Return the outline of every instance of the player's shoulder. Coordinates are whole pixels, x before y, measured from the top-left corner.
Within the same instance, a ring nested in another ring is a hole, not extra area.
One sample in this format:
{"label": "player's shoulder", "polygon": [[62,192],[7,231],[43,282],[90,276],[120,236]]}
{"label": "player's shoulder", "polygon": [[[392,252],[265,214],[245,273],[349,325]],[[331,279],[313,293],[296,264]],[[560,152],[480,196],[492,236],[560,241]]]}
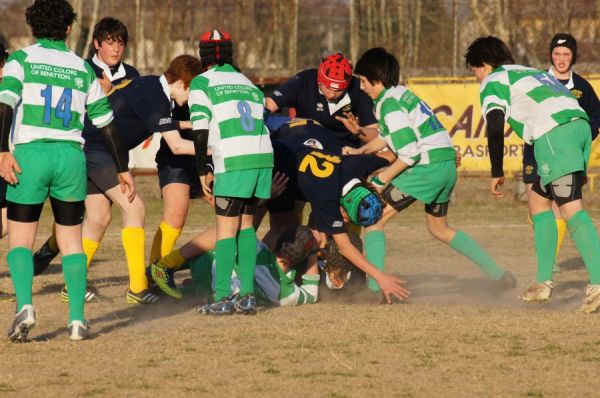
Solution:
{"label": "player's shoulder", "polygon": [[122,63],[126,73],[126,75],[128,78],[139,77],[140,75],[139,71],[133,66],[129,64],[125,63]]}
{"label": "player's shoulder", "polygon": [[580,75],[575,72],[572,73],[573,80],[575,87],[580,87],[591,88],[593,91],[593,88],[587,79],[586,79]]}

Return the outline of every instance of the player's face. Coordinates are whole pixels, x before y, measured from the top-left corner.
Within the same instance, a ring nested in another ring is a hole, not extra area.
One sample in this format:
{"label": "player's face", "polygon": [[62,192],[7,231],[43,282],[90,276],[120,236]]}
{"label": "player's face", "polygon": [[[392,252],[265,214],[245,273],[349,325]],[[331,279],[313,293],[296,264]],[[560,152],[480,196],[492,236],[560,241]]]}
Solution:
{"label": "player's face", "polygon": [[319,84],[319,88],[321,92],[328,102],[336,102],[344,95],[345,91],[346,90],[337,90],[331,89],[322,84]]}
{"label": "player's face", "polygon": [[170,85],[170,91],[172,99],[180,106],[184,105],[188,102],[189,96],[189,87],[187,88],[184,87],[184,83],[180,80],[179,80]]}
{"label": "player's face", "polygon": [[484,63],[484,65],[480,67],[471,67],[472,70],[477,80],[477,81],[481,83],[491,72],[492,71],[491,66],[488,65]]}
{"label": "player's face", "polygon": [[365,76],[359,75],[360,89],[368,95],[368,96],[374,100],[378,98],[380,94],[384,87],[380,82],[375,82],[373,85]]}
{"label": "player's face", "polygon": [[554,48],[552,52],[552,64],[555,72],[561,73],[566,73],[570,70],[572,63],[573,55],[572,51],[568,48],[563,46],[559,46]]}
{"label": "player's face", "polygon": [[94,39],[94,45],[97,52],[98,58],[107,65],[111,67],[118,65],[121,61],[124,55],[125,49],[125,45],[123,41],[114,40],[109,38],[105,40],[100,43]]}

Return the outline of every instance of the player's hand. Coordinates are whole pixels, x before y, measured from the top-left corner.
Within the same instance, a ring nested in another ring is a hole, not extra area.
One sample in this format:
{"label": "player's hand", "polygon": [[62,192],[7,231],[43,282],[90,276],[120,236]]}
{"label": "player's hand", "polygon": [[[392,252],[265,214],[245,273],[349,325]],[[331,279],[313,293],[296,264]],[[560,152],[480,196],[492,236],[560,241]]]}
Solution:
{"label": "player's hand", "polygon": [[460,167],[461,165],[462,160],[462,156],[460,150],[455,150],[456,155],[455,160],[455,164],[456,168]]}
{"label": "player's hand", "polygon": [[127,196],[127,200],[131,203],[134,199],[136,195],[136,190],[134,181],[131,174],[128,170],[127,172],[119,173],[118,175],[118,179],[120,186],[121,192]]}
{"label": "player's hand", "polygon": [[19,174],[22,172],[17,162],[12,153],[8,152],[2,152],[0,155],[0,175],[8,184],[13,185],[17,184],[18,182],[17,174]]}
{"label": "player's hand", "polygon": [[209,174],[201,176],[200,177],[200,181],[204,194],[209,198],[213,196],[212,188],[211,187],[214,180],[214,176],[210,172]]}
{"label": "player's hand", "polygon": [[98,78],[99,83],[104,93],[106,94],[113,88],[111,80],[108,78],[105,72],[102,72],[102,78]]}
{"label": "player's hand", "polygon": [[360,153],[360,149],[351,147],[349,146],[344,146],[342,149],[342,155],[359,155]]}
{"label": "player's hand", "polygon": [[337,116],[336,115],[335,119],[343,123],[347,130],[351,132],[354,135],[359,135],[363,134],[360,127],[358,118],[350,112],[343,112],[345,117]]}
{"label": "player's hand", "polygon": [[289,177],[285,174],[278,171],[276,171],[272,179],[271,194],[271,198],[275,198],[281,195],[284,191],[289,181]]}
{"label": "player's hand", "polygon": [[395,298],[401,301],[408,299],[410,292],[401,286],[407,282],[395,276],[387,274],[382,272],[376,280],[381,289],[388,304],[392,304],[393,299]]}
{"label": "player's hand", "polygon": [[504,195],[501,189],[505,181],[505,177],[496,177],[491,179],[490,184],[491,193],[495,196],[498,197],[503,197]]}

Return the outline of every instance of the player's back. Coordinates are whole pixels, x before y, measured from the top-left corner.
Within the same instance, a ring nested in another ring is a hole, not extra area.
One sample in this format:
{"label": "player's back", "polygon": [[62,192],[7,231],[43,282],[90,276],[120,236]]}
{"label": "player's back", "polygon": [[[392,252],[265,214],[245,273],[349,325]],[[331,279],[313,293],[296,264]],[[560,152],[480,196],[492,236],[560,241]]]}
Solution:
{"label": "player's back", "polygon": [[555,127],[579,118],[588,120],[588,117],[569,90],[556,79],[545,71],[519,65],[505,65],[496,69],[482,81],[480,93],[482,108],[484,114],[494,109],[500,109],[506,114],[507,121],[516,133],[528,143],[538,138]]}
{"label": "player's back", "polygon": [[208,145],[212,152],[213,160],[216,173],[257,168],[272,167],[272,148],[268,132],[263,122],[264,100],[264,94],[245,76],[236,70],[231,64],[215,65],[205,72],[193,79],[190,86],[190,97],[189,102],[192,122],[195,130],[209,129]]}
{"label": "player's back", "polygon": [[104,125],[112,120],[112,113],[106,105],[103,94],[92,70],[86,62],[68,49],[64,42],[41,39],[36,44],[12,53],[4,69],[5,78],[0,87],[0,100],[15,107],[13,144],[20,144],[42,139],[65,140],[83,142],[81,135],[86,107],[92,121],[98,125]]}

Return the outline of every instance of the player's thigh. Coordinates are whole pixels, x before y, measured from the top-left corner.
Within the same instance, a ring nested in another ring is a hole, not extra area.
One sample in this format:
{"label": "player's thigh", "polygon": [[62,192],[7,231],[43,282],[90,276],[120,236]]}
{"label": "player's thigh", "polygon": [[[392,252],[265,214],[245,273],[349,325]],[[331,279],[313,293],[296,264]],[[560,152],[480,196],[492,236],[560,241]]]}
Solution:
{"label": "player's thigh", "polygon": [[122,210],[125,225],[132,227],[144,227],[145,211],[145,207],[144,202],[139,193],[135,195],[133,201],[129,202],[127,195],[122,192],[120,186],[116,186],[106,191],[105,195]]}
{"label": "player's thigh", "polygon": [[104,194],[98,193],[93,194],[88,194],[85,200],[85,206],[86,212],[84,221],[84,225],[92,225],[96,227],[105,228],[110,224],[111,218],[111,201]]}
{"label": "player's thigh", "polygon": [[163,209],[163,220],[173,227],[181,229],[185,224],[189,208],[190,200],[190,185],[183,183],[171,183],[162,187]]}
{"label": "player's thigh", "polygon": [[22,222],[16,221],[9,219],[7,224],[9,232],[8,237],[8,245],[10,250],[16,247],[25,247],[32,250],[35,241],[38,225],[38,221],[30,222]]}
{"label": "player's thigh", "polygon": [[50,186],[49,195],[51,197],[64,202],[83,202],[87,195],[87,171],[85,155],[76,142],[66,142],[62,143],[52,143],[52,148],[55,154],[53,176]]}

